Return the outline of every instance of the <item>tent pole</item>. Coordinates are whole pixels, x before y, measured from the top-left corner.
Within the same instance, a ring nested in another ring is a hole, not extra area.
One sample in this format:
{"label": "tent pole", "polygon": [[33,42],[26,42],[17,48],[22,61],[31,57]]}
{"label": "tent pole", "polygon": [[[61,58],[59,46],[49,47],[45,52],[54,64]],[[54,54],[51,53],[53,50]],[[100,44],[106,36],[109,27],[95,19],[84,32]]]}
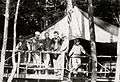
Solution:
{"label": "tent pole", "polygon": [[89,5],[88,8],[89,20],[89,24],[90,38],[91,51],[92,61],[91,59],[92,65],[92,72],[91,75],[92,73],[91,78],[91,82],[96,82],[97,76],[97,63],[96,50],[95,36],[94,20],[93,13],[94,12],[93,9],[93,0],[88,0]]}
{"label": "tent pole", "polygon": [[8,31],[9,17],[9,8],[10,0],[6,0],[6,5],[5,16],[4,29],[3,43],[2,47],[1,56],[0,69],[1,70],[0,73],[0,82],[3,82],[4,71],[5,57],[6,50],[7,42],[8,37],[7,39]]}

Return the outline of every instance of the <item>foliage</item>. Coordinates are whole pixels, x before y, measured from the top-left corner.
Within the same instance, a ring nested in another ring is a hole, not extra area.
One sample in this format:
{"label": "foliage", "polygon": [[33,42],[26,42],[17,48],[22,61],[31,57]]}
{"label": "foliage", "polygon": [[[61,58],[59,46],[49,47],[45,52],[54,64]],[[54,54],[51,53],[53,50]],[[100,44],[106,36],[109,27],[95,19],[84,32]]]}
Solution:
{"label": "foliage", "polygon": [[[66,4],[65,0],[48,0],[48,2],[45,2],[45,0],[21,0],[20,5],[18,19],[17,25],[18,29],[23,30],[25,28],[28,30],[25,30],[29,32],[37,30],[42,31],[47,28],[48,28],[48,26],[52,25],[54,22],[58,20],[65,15]],[[9,0],[11,1],[10,4],[10,18],[11,22],[13,22],[14,18],[16,4],[16,0]],[[0,15],[3,15],[4,17],[5,5],[5,0],[0,0]],[[13,23],[9,23],[12,24],[13,24]]]}
{"label": "foliage", "polygon": [[[118,4],[120,4],[119,0],[93,0],[94,12],[94,16],[99,18],[105,21],[115,25],[118,26],[117,21],[116,23],[115,17],[118,17],[118,13],[120,13],[120,5]],[[86,11],[87,13],[88,9],[88,4],[87,0],[76,0],[76,3],[78,7],[84,11]]]}
{"label": "foliage", "polygon": [[[66,2],[66,0],[48,0],[48,2],[45,1],[47,0],[21,0],[20,5],[18,18],[17,25],[17,31],[18,29],[17,35],[22,34],[22,35],[31,34],[36,30],[42,31],[46,29],[50,26],[54,24],[55,22],[59,20],[65,16]],[[112,24],[116,25],[116,26],[118,25],[115,19],[115,17],[118,17],[118,14],[120,10],[120,6],[118,0],[92,0],[94,1],[93,6],[94,4],[94,16],[98,17],[103,20]],[[10,0],[10,25],[8,26],[12,27],[13,25],[14,16],[15,12],[15,8],[16,6],[17,0]],[[75,4],[82,10],[87,12],[88,8],[88,4],[87,0],[73,0],[73,4]],[[5,5],[5,1],[7,0],[0,0],[0,21],[2,21],[0,25],[2,27],[3,27],[4,17]],[[9,30],[12,32],[13,29]],[[25,28],[27,29],[24,29]]]}

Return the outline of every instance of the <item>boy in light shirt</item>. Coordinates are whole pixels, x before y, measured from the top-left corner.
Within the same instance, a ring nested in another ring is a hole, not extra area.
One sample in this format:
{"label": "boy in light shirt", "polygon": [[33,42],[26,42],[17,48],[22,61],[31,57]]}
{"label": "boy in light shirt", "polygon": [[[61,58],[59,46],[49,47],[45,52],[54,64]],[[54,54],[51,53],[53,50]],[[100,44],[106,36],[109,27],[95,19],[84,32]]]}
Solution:
{"label": "boy in light shirt", "polygon": [[75,39],[74,42],[74,44],[69,54],[70,58],[70,70],[75,73],[77,72],[77,68],[81,65],[81,58],[80,57],[83,52],[85,54],[86,53],[83,47],[82,46],[81,44],[80,46],[80,41],[77,39]]}

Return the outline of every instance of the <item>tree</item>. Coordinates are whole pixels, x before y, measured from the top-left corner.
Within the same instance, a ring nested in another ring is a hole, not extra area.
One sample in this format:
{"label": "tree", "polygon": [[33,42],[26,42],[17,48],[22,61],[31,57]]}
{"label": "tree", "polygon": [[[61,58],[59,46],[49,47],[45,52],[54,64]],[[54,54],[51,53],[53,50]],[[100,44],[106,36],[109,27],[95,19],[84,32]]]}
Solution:
{"label": "tree", "polygon": [[20,1],[21,0],[18,0],[16,10],[14,22],[14,41],[13,46],[12,59],[13,67],[12,72],[10,76],[7,81],[8,82],[12,82],[12,80],[16,71],[17,65],[15,61],[15,57],[16,47],[16,28],[17,22],[18,12]]}
{"label": "tree", "polygon": [[5,16],[4,29],[3,43],[2,47],[1,56],[0,69],[1,69],[0,74],[0,82],[3,82],[4,71],[5,57],[6,50],[7,42],[8,29],[9,19],[9,8],[10,0],[6,0],[6,5]]}
{"label": "tree", "polygon": [[[119,15],[115,17],[118,24],[118,29],[119,27],[118,31],[118,35],[117,48],[117,56],[116,69],[115,78],[115,82],[120,82],[120,14],[119,16],[120,13],[118,9],[117,14]],[[118,0],[117,0],[118,6],[119,8],[119,5],[120,1]]]}
{"label": "tree", "polygon": [[95,36],[94,20],[93,13],[93,0],[88,0],[89,4],[88,8],[89,20],[89,26],[90,34],[91,44],[90,42],[91,46],[91,54],[92,60],[91,58],[92,64],[92,71],[91,82],[96,82],[97,76],[97,63],[96,50]]}
{"label": "tree", "polygon": [[117,48],[117,56],[116,69],[115,78],[115,82],[120,82],[120,26],[119,29],[118,35]]}

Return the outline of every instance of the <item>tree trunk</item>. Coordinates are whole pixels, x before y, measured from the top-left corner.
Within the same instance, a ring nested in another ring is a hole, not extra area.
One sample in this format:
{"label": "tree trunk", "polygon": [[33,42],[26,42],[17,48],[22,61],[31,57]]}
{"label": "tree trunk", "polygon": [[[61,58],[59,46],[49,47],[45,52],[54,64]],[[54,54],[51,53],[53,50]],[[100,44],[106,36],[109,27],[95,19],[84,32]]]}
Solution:
{"label": "tree trunk", "polygon": [[[67,9],[66,9],[66,14],[67,14],[68,18],[67,22],[68,22],[69,25],[69,28],[68,29],[69,31],[68,31],[69,33],[68,34],[69,36],[68,36],[68,40],[70,40],[70,38],[72,37],[71,22],[72,21],[72,15],[71,14],[72,14],[72,8],[73,8],[73,5],[72,5],[72,0],[67,0]],[[71,80],[71,70],[68,77],[69,79],[67,80],[68,82],[72,82],[72,80]],[[70,70],[70,63],[69,63],[69,70]],[[68,45],[71,45],[68,43]],[[68,49],[69,49],[69,46],[68,46]],[[69,41],[68,41],[69,42]]]}
{"label": "tree trunk", "polygon": [[119,31],[118,34],[119,32],[118,36],[117,49],[117,58],[116,69],[115,78],[115,82],[119,82],[120,80],[120,29],[119,27]]}
{"label": "tree trunk", "polygon": [[[120,19],[119,21],[120,17],[119,13],[117,14],[119,15],[117,19],[117,16],[116,19],[119,25],[118,35],[117,48],[117,56],[116,69],[115,78],[115,82],[120,82]],[[119,4],[119,1],[118,2]]]}
{"label": "tree trunk", "polygon": [[3,82],[4,69],[5,57],[6,50],[7,42],[8,29],[9,19],[9,6],[10,0],[6,0],[6,5],[5,16],[4,29],[3,43],[2,47],[1,56],[0,69],[1,70],[0,73],[0,82]]}
{"label": "tree trunk", "polygon": [[15,57],[16,45],[16,28],[17,20],[18,12],[20,1],[21,0],[18,0],[16,10],[14,22],[14,40],[13,47],[12,58],[13,68],[10,76],[7,81],[8,82],[12,82],[14,75],[16,71],[17,65],[15,61]]}
{"label": "tree trunk", "polygon": [[88,12],[89,14],[89,24],[90,34],[91,44],[90,42],[91,48],[91,53],[92,61],[91,59],[92,63],[92,69],[91,82],[96,82],[97,76],[97,63],[96,50],[95,37],[95,33],[94,22],[93,11],[92,0],[88,0],[89,4]]}
{"label": "tree trunk", "polygon": [[72,21],[72,13],[73,9],[72,0],[67,0],[67,6],[66,13],[68,17],[68,20],[67,21],[69,25],[69,29],[68,27],[69,33],[67,34],[69,34],[68,38],[69,40],[72,36],[71,21]]}

